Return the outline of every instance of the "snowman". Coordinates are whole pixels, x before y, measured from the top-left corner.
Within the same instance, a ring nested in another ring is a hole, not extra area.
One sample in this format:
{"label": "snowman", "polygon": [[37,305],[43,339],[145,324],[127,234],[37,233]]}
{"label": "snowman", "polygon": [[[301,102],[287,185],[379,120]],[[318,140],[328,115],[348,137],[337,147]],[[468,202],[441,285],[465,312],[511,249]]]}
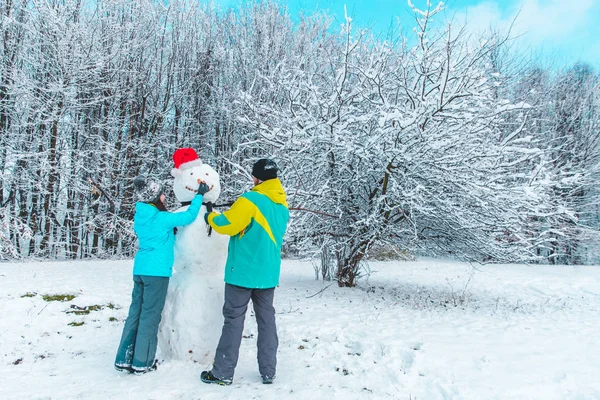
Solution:
{"label": "snowman", "polygon": [[177,149],[173,156],[175,166],[170,173],[174,177],[173,188],[176,197],[183,206],[174,212],[184,211],[196,194],[200,182],[205,182],[212,189],[203,196],[203,204],[197,218],[192,224],[177,228],[175,247],[175,260],[159,331],[158,346],[162,359],[189,360],[206,363],[212,362],[214,356],[215,346],[219,339],[223,323],[222,313],[224,285],[223,278],[229,238],[210,229],[206,224],[203,217],[206,212],[212,210],[212,205],[219,197],[221,188],[218,173],[210,166],[202,163],[192,148]]}

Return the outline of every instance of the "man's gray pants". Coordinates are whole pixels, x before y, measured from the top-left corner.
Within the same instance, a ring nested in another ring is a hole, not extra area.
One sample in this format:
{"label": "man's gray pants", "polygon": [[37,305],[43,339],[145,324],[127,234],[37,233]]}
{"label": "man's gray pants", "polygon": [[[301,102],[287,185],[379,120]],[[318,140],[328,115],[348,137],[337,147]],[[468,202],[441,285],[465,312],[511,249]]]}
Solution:
{"label": "man's gray pants", "polygon": [[123,331],[115,362],[117,367],[132,367],[136,370],[147,370],[153,366],[157,345],[157,335],[162,312],[164,307],[169,281],[168,277],[133,275],[134,287],[132,293],[132,300],[127,319]]}
{"label": "man's gray pants", "polygon": [[218,345],[212,370],[213,375],[221,379],[233,379],[234,371],[237,364],[242,337],[246,312],[249,301],[252,300],[258,327],[257,348],[258,346],[257,356],[260,376],[274,377],[276,370],[276,356],[278,345],[278,338],[276,329],[275,312],[273,305],[275,288],[265,289],[252,289],[226,284],[225,289],[225,299],[223,308],[224,324],[221,337]]}

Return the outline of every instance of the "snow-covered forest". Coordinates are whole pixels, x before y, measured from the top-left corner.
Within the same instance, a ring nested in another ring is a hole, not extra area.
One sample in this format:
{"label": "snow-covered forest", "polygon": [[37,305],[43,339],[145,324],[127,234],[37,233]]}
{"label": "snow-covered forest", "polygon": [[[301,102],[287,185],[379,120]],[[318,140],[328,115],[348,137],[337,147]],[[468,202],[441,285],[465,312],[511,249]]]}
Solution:
{"label": "snow-covered forest", "polygon": [[[452,21],[444,21],[439,5],[423,10],[414,7],[414,24],[381,37],[353,25],[349,17],[340,28],[327,14],[316,13],[293,19],[281,4],[270,1],[250,2],[226,12],[192,0],[153,1],[105,0],[1,0],[0,9],[0,259],[37,258],[67,259],[132,257],[136,243],[132,229],[134,177],[143,171],[170,182],[171,156],[177,147],[192,147],[221,174],[224,204],[250,187],[249,168],[257,158],[272,156],[279,164],[292,215],[285,246],[286,255],[316,255],[322,261],[322,275],[351,287],[366,257],[386,253],[408,258],[418,255],[451,255],[463,260],[563,264],[598,263],[600,256],[594,247],[600,229],[600,74],[585,63],[559,69],[511,51],[511,32],[493,32],[477,38]],[[178,206],[170,195],[170,208]]]}

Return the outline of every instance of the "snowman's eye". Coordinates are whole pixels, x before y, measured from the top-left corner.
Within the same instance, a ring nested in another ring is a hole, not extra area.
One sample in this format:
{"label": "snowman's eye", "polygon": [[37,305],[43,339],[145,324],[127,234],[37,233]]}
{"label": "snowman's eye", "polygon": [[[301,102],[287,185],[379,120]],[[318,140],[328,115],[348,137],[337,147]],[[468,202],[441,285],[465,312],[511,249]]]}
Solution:
{"label": "snowman's eye", "polygon": [[208,172],[207,174],[206,172],[206,176],[209,176]]}
{"label": "snowman's eye", "polygon": [[193,172],[190,172],[190,175],[193,175]]}

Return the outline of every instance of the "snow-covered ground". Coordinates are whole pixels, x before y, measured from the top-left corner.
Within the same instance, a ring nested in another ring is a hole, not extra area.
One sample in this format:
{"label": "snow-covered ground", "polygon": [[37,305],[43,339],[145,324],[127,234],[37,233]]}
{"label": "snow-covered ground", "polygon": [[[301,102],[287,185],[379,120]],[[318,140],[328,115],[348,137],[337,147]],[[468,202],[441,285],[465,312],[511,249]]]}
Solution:
{"label": "snow-covered ground", "polygon": [[[277,382],[273,385],[261,385],[256,363],[256,327],[250,308],[233,386],[225,387],[200,383],[199,373],[209,365],[183,361],[162,363],[157,371],[137,377],[116,372],[111,366],[129,305],[132,261],[54,262],[0,264],[0,399],[358,399],[600,399],[600,268],[498,265],[473,268],[467,264],[429,259],[416,262],[371,262],[372,273],[351,290],[315,280],[311,262],[284,261],[281,284],[276,293],[280,344]],[[75,295],[71,301],[44,301],[43,295]],[[68,313],[88,306],[100,306],[86,314]]]}

